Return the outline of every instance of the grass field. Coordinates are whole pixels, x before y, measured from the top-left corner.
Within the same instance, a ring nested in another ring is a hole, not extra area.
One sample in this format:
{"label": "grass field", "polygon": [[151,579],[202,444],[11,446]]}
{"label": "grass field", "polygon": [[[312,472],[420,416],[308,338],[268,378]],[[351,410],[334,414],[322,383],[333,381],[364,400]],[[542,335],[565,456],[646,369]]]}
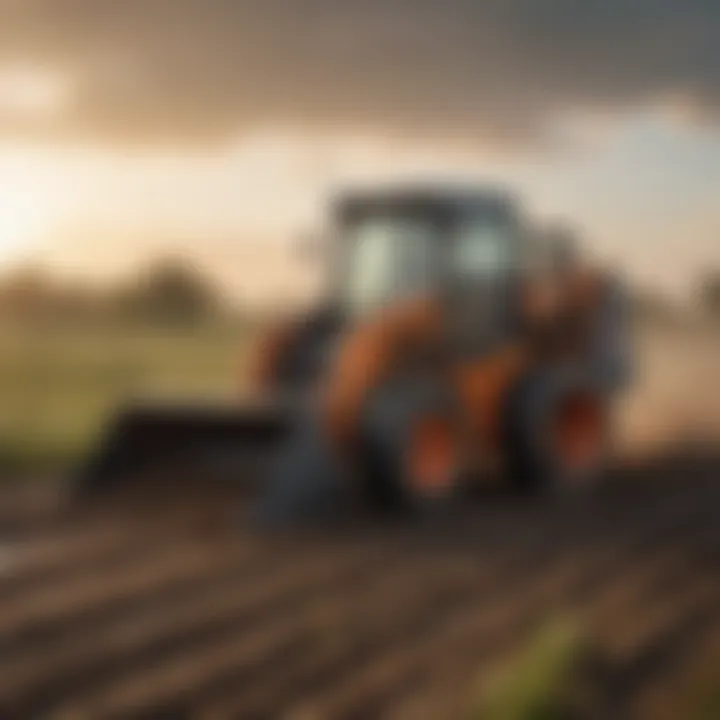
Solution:
{"label": "grass field", "polygon": [[132,396],[163,393],[197,395],[230,394],[240,383],[242,358],[248,331],[246,325],[218,324],[199,328],[161,328],[124,326],[41,328],[24,328],[5,326],[0,328],[0,478],[24,473],[35,474],[67,468],[93,443],[109,411]]}

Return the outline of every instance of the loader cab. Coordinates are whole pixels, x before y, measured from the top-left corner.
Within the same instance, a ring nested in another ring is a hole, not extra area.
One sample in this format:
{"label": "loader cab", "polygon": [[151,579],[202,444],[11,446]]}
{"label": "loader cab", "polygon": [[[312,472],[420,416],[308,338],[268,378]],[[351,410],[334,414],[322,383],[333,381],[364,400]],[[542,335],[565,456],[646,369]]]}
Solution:
{"label": "loader cab", "polygon": [[485,344],[503,328],[510,329],[511,301],[517,279],[522,272],[526,253],[526,239],[515,203],[503,193],[474,189],[435,188],[391,191],[373,194],[344,196],[337,204],[335,216],[341,255],[336,294],[345,314],[358,319],[408,297],[437,293],[446,305],[452,334],[462,345]]}

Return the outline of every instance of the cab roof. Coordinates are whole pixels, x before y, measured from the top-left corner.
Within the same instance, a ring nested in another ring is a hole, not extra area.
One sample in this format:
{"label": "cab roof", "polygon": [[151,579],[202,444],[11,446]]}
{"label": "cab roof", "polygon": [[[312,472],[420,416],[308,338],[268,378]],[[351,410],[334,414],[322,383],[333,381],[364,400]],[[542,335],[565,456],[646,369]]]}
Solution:
{"label": "cab roof", "polygon": [[384,211],[393,212],[425,212],[433,214],[454,215],[470,212],[480,212],[513,219],[518,215],[516,199],[508,192],[499,188],[489,188],[484,186],[460,184],[416,183],[414,184],[403,184],[367,189],[345,189],[335,194],[334,203],[334,212],[341,219],[346,219],[372,212]]}

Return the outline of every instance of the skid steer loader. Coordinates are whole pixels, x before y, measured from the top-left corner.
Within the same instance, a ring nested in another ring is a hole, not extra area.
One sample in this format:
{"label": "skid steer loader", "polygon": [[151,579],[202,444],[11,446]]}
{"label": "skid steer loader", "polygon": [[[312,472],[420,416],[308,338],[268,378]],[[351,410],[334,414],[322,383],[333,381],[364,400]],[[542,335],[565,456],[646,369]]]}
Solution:
{"label": "skid steer loader", "polygon": [[138,476],[148,483],[147,468],[203,462],[221,449],[238,457],[266,459],[257,478],[256,516],[270,521],[315,516],[359,498],[374,508],[419,509],[449,500],[489,475],[504,477],[511,488],[525,492],[575,492],[595,485],[608,456],[613,400],[628,380],[628,349],[621,285],[607,274],[585,266],[567,237],[546,237],[531,227],[510,195],[488,189],[424,186],[346,193],[335,197],[331,209],[332,240],[325,252],[330,262],[330,287],[317,307],[303,317],[266,330],[253,347],[252,377],[253,399],[238,399],[222,405],[140,404],[120,411],[97,452],[79,475],[79,490],[93,493],[131,484]]}

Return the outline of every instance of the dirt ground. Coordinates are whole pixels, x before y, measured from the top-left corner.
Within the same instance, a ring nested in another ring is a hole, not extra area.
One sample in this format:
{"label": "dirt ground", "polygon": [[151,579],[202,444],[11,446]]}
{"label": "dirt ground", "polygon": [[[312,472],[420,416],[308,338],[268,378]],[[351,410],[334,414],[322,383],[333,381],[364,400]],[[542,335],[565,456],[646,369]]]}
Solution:
{"label": "dirt ground", "polygon": [[706,458],[637,468],[615,477],[593,502],[541,503],[494,496],[431,519],[379,524],[363,516],[301,533],[263,534],[242,526],[242,502],[231,500],[224,489],[198,491],[175,499],[126,498],[89,507],[4,514],[0,575],[0,716],[11,718],[165,717],[170,718],[459,718],[475,681],[493,671],[548,620],[567,616],[580,619],[609,665],[596,705],[597,717],[656,717],[644,713],[693,660],[720,643],[720,462]]}

